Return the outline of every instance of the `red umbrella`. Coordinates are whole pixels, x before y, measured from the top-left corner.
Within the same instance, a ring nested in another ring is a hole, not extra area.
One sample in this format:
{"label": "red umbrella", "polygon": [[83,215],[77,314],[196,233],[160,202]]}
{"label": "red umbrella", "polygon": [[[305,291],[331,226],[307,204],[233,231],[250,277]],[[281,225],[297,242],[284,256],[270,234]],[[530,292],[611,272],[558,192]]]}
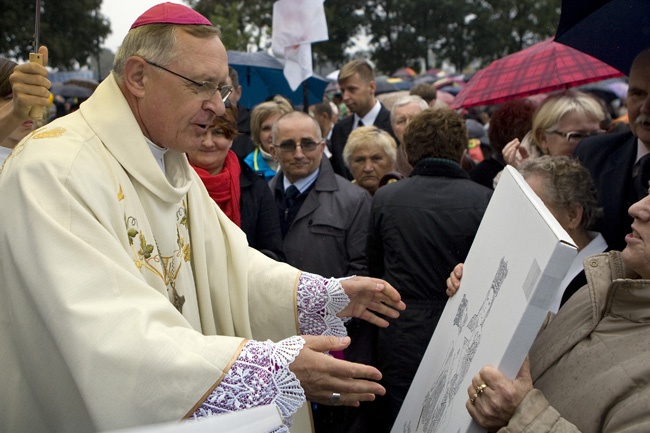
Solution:
{"label": "red umbrella", "polygon": [[594,58],[575,49],[548,39],[521,51],[492,62],[489,66],[477,72],[462,89],[454,100],[452,107],[456,108],[495,104],[522,97],[558,90],[615,77],[624,76],[620,71]]}

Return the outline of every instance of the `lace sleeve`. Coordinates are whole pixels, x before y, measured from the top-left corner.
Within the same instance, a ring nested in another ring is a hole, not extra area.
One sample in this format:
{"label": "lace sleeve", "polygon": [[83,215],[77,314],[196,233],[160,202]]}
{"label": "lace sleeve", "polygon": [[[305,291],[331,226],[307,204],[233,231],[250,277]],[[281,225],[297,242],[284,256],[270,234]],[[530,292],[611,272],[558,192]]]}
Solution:
{"label": "lace sleeve", "polygon": [[305,403],[306,399],[298,379],[288,368],[303,347],[305,342],[301,337],[295,336],[275,343],[269,340],[265,342],[249,341],[245,344],[237,359],[222,381],[194,413],[191,419],[197,419],[274,403],[279,409],[285,426],[274,432],[287,432],[292,420],[292,415]]}
{"label": "lace sleeve", "polygon": [[342,337],[347,335],[344,322],[335,315],[349,304],[349,298],[345,293],[338,279],[334,278],[327,279],[318,275],[303,272],[299,279],[297,291],[298,321],[301,335],[330,335]]}

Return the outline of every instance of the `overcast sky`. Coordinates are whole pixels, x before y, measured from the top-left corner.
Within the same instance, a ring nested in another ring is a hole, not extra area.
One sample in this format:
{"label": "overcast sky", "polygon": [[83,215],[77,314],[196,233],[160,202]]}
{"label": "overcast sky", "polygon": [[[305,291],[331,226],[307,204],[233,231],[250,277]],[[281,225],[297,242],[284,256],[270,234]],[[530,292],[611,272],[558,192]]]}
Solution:
{"label": "overcast sky", "polygon": [[115,53],[132,24],[144,11],[157,4],[167,1],[174,3],[186,4],[180,0],[102,0],[101,13],[110,20],[112,33],[106,39],[104,46]]}

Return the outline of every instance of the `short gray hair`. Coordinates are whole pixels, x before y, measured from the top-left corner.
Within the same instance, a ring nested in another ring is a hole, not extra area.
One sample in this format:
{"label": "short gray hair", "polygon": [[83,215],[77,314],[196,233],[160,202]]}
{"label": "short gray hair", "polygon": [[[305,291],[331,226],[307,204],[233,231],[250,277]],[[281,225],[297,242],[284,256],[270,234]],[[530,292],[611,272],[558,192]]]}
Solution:
{"label": "short gray hair", "polygon": [[389,133],[374,126],[364,126],[356,129],[350,134],[343,150],[343,158],[345,165],[349,168],[354,153],[358,147],[365,144],[374,145],[384,151],[393,165],[395,167],[397,155],[397,145],[394,139]]}
{"label": "short gray hair", "polygon": [[278,119],[272,126],[272,139],[274,146],[276,143],[276,139],[279,132],[279,125],[281,122],[288,121],[295,118],[306,118],[311,120],[314,125],[314,132],[317,140],[320,141],[322,140],[322,135],[321,131],[320,126],[315,119],[308,114],[301,111],[292,111],[282,115]]}
{"label": "short gray hair", "polygon": [[407,96],[400,97],[393,105],[391,109],[390,120],[393,125],[395,118],[395,109],[402,106],[408,105],[412,103],[417,103],[423,111],[429,108],[427,102],[421,97],[417,95],[405,95]]}
{"label": "short gray hair", "polygon": [[149,61],[162,65],[170,64],[179,54],[176,44],[179,31],[184,31],[195,37],[208,39],[221,36],[218,28],[206,25],[183,25],[157,24],[150,24],[134,28],[129,31],[123,41],[115,57],[113,67],[113,73],[119,82],[123,81],[124,68],[127,58],[134,56],[139,56]]}
{"label": "short gray hair", "polygon": [[581,225],[584,229],[591,229],[602,214],[602,210],[599,206],[595,186],[590,174],[577,160],[566,156],[555,156],[545,155],[538,158],[530,158],[523,163],[519,169],[524,178],[539,174],[545,180],[546,188],[546,198],[557,208],[563,210],[569,210],[572,205],[580,205],[583,210]]}

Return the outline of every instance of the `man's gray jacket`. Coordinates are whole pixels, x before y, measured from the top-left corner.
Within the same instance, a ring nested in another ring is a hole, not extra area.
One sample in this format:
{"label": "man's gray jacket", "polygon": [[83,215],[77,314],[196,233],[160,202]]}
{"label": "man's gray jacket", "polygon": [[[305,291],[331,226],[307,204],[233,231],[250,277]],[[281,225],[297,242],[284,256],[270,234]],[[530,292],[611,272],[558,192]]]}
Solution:
{"label": "man's gray jacket", "polygon": [[[304,271],[318,274],[327,277],[338,277],[352,275],[368,275],[365,251],[372,199],[366,190],[335,174],[327,158],[322,158],[319,175],[283,239],[283,247],[288,263]],[[283,175],[281,171],[269,182],[277,204],[278,196],[282,193]]]}

